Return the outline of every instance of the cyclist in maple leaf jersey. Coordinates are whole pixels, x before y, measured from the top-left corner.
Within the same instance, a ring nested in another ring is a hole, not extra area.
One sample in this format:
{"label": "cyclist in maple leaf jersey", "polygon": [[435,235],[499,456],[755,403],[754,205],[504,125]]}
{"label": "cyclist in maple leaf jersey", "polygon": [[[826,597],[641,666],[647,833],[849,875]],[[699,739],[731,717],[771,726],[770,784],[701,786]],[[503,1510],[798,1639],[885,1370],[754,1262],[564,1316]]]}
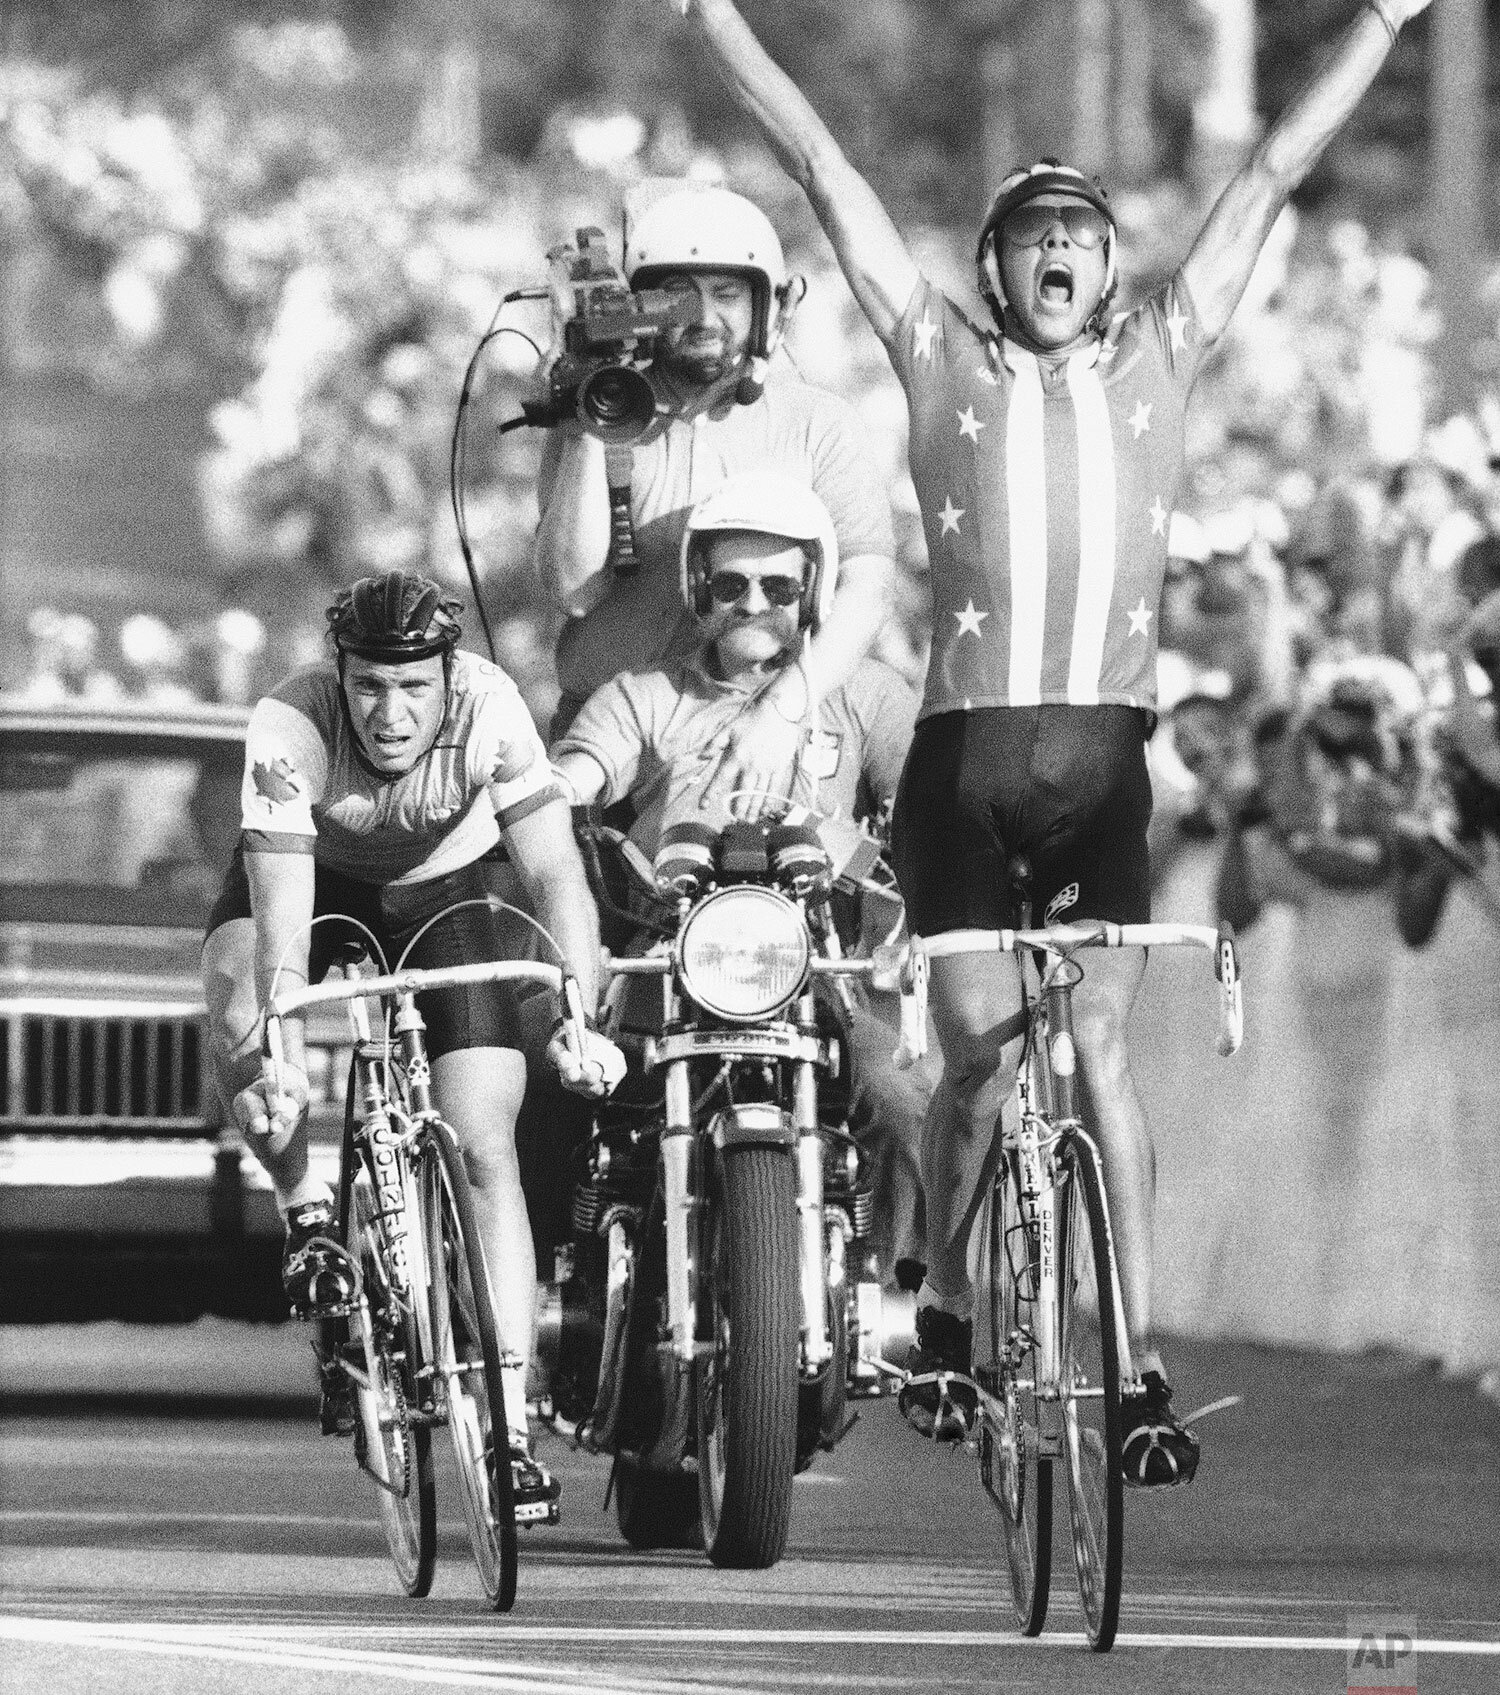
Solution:
{"label": "cyclist in maple leaf jersey", "polygon": [[[1117,233],[1106,193],[1094,177],[1050,159],[1014,171],[1000,185],[977,240],[977,282],[994,321],[976,326],[921,273],[890,217],[793,82],[766,54],[730,0],[670,0],[696,26],[729,88],[807,195],[909,399],[911,465],[925,524],[933,590],[933,640],[923,708],[895,805],[893,850],[914,934],[1009,923],[1008,863],[1018,853],[1030,858],[1037,918],[1141,921],[1150,916],[1146,837],[1151,801],[1143,754],[1155,700],[1156,632],[1170,513],[1182,469],[1186,399],[1208,349],[1229,322],[1275,218],[1379,72],[1402,24],[1429,0],[1367,0],[1323,67],[1221,194],[1179,271],[1131,313],[1110,313],[1118,279]],[[966,953],[932,961],[932,1007],[946,1064],[923,1140],[930,1264],[918,1300],[918,1369],[968,1371],[972,1334],[968,1252],[998,1110],[1011,1093],[1020,1042],[1004,1040],[1020,1001],[1015,967],[997,955]],[[1164,1365],[1151,1329],[1154,1150],[1129,1069],[1125,1030],[1145,965],[1137,950],[1099,951],[1074,997],[1078,1046],[1101,1144],[1131,1346],[1145,1392],[1130,1397],[1124,1460],[1130,1482],[1186,1481],[1196,1464],[1197,1440],[1171,1415]],[[930,1431],[934,1410],[914,1395],[907,1416]]]}
{"label": "cyclist in maple leaf jersey", "polygon": [[[460,604],[424,577],[392,570],[352,585],[328,610],[331,658],[294,672],[256,705],[247,729],[241,839],[209,923],[202,962],[211,1046],[220,1092],[269,1177],[288,1226],[283,1278],[293,1310],[311,1316],[346,1299],[344,1260],[322,1246],[336,1228],[329,1189],[309,1169],[305,1115],[308,1096],[301,1017],[284,1020],[287,1049],[283,1094],[271,1097],[260,1077],[259,1014],[275,984],[284,991],[326,974],[346,942],[367,937],[350,924],[313,922],[335,913],[368,926],[393,967],[408,947],[412,969],[503,959],[479,861],[503,834],[515,870],[590,1010],[598,1002],[598,918],[572,834],[570,811],[518,689],[498,667],[458,649]],[[508,993],[481,985],[436,990],[416,998],[426,1025],[434,1092],[466,1155],[478,1205],[478,1224],[494,1286],[513,1465],[540,1490],[551,1488],[529,1456],[524,1385],[535,1311],[535,1262],[513,1137],[526,1077],[517,1007]],[[590,1029],[579,1052],[555,1038],[548,1054],[568,1087],[598,1096],[623,1076],[623,1055]],[[325,1430],[352,1421],[352,1411],[324,1405]]]}

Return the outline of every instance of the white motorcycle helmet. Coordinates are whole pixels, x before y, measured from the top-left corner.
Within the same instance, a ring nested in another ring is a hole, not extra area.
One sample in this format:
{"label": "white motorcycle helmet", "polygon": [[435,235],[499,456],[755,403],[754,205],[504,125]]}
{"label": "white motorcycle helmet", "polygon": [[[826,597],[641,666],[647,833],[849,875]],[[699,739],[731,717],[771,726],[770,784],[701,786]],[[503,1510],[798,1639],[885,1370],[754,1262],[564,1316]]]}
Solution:
{"label": "white motorcycle helmet", "polygon": [[730,532],[759,534],[803,545],[809,560],[799,607],[799,628],[816,633],[828,615],[837,586],[839,551],[832,519],[817,493],[781,472],[757,471],[731,477],[692,508],[683,536],[680,553],[680,588],[685,605],[698,619],[707,616],[713,605],[708,585],[707,540],[714,535]]}
{"label": "white motorcycle helmet", "polygon": [[[683,183],[660,190],[660,185],[645,185],[626,206],[624,272],[633,290],[652,287],[666,274],[700,270],[720,270],[748,276],[753,288],[754,318],[750,348],[752,358],[766,360],[776,345],[789,286],[781,243],[767,216],[747,198],[720,187]],[[655,198],[644,198],[654,188]]]}

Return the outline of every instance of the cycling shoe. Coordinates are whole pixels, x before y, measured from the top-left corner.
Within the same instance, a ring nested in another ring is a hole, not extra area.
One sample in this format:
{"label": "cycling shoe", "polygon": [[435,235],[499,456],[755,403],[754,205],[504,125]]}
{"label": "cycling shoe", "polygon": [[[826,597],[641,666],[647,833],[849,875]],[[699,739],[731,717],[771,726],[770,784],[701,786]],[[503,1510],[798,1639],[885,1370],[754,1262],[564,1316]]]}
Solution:
{"label": "cycling shoe", "polygon": [[518,1523],[557,1523],[560,1515],[559,1503],[561,1484],[532,1454],[530,1441],[514,1432],[510,1438],[510,1460],[515,1506],[515,1516]]}
{"label": "cycling shoe", "polygon": [[1126,1399],[1122,1409],[1123,1421],[1122,1460],[1125,1484],[1134,1487],[1171,1486],[1190,1482],[1196,1473],[1201,1448],[1195,1433],[1176,1418],[1170,1410],[1171,1391],[1161,1374],[1153,1370],[1143,1373],[1144,1393]]}
{"label": "cycling shoe", "polygon": [[348,1260],[332,1238],[334,1223],[331,1205],[321,1200],[290,1208],[286,1215],[287,1232],[282,1265],[283,1288],[296,1317],[340,1312],[346,1308],[355,1291],[355,1282]]}
{"label": "cycling shoe", "polygon": [[978,1391],[970,1376],[973,1323],[929,1306],[916,1309],[917,1345],[909,1359],[909,1376],[898,1396],[898,1408],[913,1430],[936,1441],[963,1441],[974,1427],[978,1411]]}

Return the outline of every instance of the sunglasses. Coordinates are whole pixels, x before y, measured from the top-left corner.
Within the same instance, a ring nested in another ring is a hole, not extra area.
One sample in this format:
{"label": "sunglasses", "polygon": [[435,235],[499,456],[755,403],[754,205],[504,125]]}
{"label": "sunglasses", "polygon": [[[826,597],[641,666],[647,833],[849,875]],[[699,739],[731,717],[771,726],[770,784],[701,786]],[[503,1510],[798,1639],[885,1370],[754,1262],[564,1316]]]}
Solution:
{"label": "sunglasses", "polygon": [[1087,205],[1071,205],[1062,207],[1034,203],[1017,208],[1007,216],[1000,228],[1000,237],[1010,246],[1022,248],[1038,246],[1060,221],[1069,239],[1075,246],[1088,250],[1098,247],[1106,240],[1110,227],[1108,220],[1094,207]]}
{"label": "sunglasses", "polygon": [[743,599],[749,591],[752,582],[757,582],[769,603],[778,607],[785,607],[793,604],[801,597],[803,586],[801,579],[790,575],[776,574],[752,577],[736,570],[717,571],[710,576],[708,586],[712,599],[722,605],[732,605]]}

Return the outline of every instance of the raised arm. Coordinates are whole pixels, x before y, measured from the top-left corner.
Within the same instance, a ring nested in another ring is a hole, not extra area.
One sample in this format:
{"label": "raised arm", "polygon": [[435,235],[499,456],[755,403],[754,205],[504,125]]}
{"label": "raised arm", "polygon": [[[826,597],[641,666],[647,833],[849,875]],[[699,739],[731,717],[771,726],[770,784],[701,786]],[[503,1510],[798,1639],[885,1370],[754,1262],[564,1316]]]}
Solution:
{"label": "raised arm", "polygon": [[1264,243],[1279,213],[1354,109],[1383,66],[1402,24],[1425,9],[1431,0],[1366,0],[1324,67],[1272,125],[1254,155],[1222,191],[1184,265],[1183,276],[1209,339],[1224,331],[1248,283]]}
{"label": "raised arm", "polygon": [[692,24],[709,47],[736,103],[757,123],[787,172],[803,188],[831,243],[856,299],[882,341],[890,338],[916,287],[920,276],[900,234],[871,188],[849,163],[829,131],[793,81],[769,57],[730,0],[669,0]]}
{"label": "raised arm", "polygon": [[568,618],[582,617],[603,599],[611,583],[607,567],[610,536],[609,490],[604,444],[574,424],[565,424],[550,430],[544,447],[538,488],[540,514],[534,549],[534,564],[543,594]]}

